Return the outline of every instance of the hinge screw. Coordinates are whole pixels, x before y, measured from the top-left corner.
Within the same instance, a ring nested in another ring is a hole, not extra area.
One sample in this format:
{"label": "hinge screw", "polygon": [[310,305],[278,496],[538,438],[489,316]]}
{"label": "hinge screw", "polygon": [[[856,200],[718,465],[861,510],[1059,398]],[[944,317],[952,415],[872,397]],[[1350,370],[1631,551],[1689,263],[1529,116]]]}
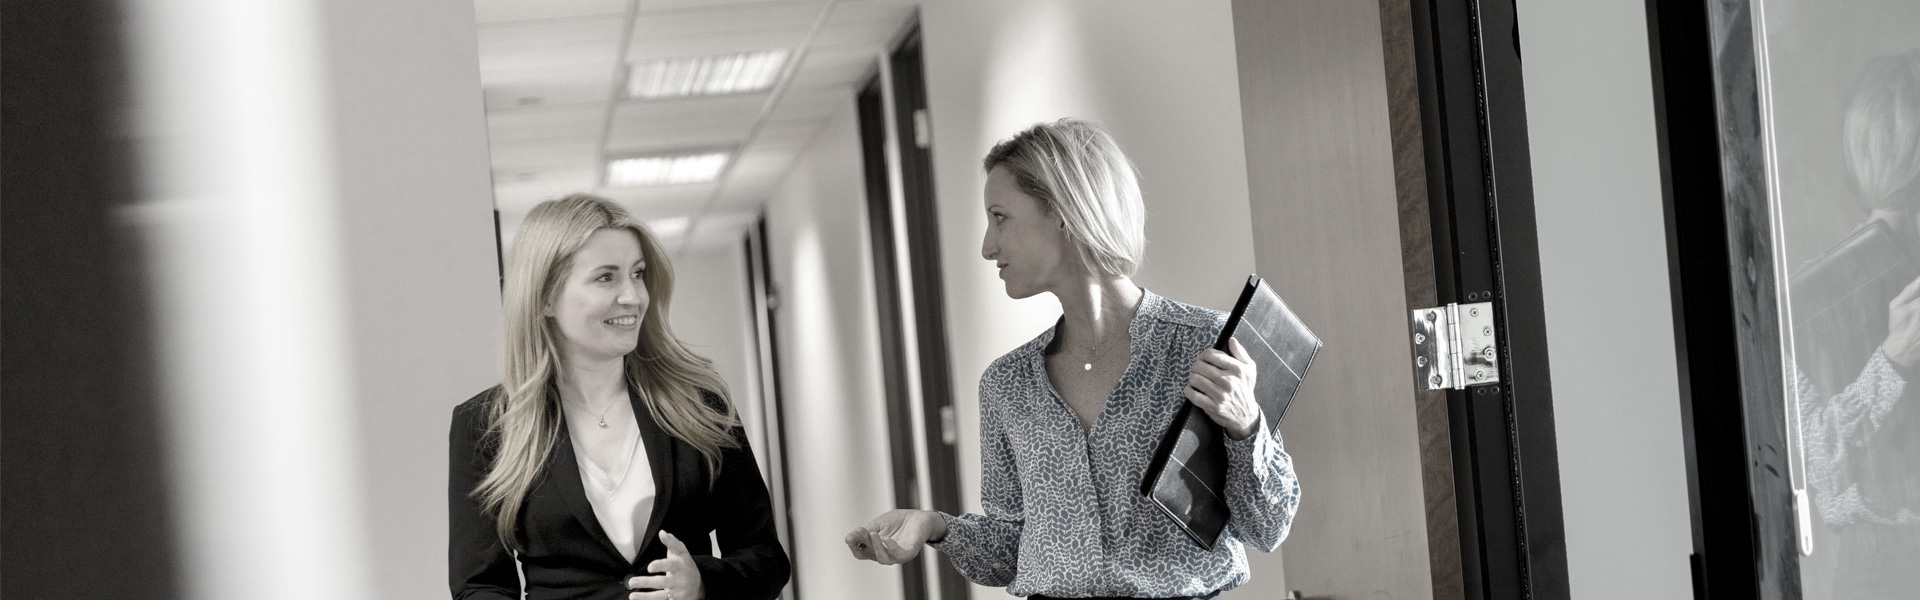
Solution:
{"label": "hinge screw", "polygon": [[1422,356],[1416,358],[1416,365],[1420,367],[1425,367],[1427,363],[1426,357]]}
{"label": "hinge screw", "polygon": [[1483,335],[1489,336],[1493,335],[1493,329],[1489,326],[1485,326],[1487,327],[1483,327]]}
{"label": "hinge screw", "polygon": [[1430,379],[1431,385],[1435,386],[1439,386],[1443,381],[1442,377],[1437,374],[1433,374]]}
{"label": "hinge screw", "polygon": [[1416,333],[1414,337],[1414,344],[1420,344],[1424,343],[1426,339],[1424,335],[1420,333]]}
{"label": "hinge screw", "polygon": [[1485,379],[1485,371],[1476,371],[1473,376],[1474,381],[1480,381]]}
{"label": "hinge screw", "polygon": [[1478,316],[1478,308],[1471,308],[1468,315],[1476,317]]}

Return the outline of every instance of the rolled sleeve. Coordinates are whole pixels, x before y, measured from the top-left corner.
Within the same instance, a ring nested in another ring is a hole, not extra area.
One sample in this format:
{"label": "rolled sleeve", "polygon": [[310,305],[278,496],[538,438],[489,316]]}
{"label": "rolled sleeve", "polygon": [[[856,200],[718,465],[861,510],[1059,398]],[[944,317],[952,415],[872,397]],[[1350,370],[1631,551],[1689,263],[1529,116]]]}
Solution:
{"label": "rolled sleeve", "polygon": [[1272,552],[1287,535],[1299,501],[1300,487],[1289,456],[1284,450],[1281,439],[1269,429],[1263,414],[1254,434],[1242,440],[1225,439],[1228,461],[1226,499],[1232,515],[1229,522],[1235,536],[1244,543],[1265,552]]}

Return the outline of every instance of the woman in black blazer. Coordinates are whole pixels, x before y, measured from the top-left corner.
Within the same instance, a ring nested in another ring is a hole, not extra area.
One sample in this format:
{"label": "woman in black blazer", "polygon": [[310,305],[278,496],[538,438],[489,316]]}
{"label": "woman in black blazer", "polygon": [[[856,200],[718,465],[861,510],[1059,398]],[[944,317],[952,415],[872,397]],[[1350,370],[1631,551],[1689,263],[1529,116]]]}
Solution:
{"label": "woman in black blazer", "polygon": [[[791,565],[775,534],[768,493],[720,378],[671,334],[666,315],[674,279],[664,251],[645,226],[610,200],[579,194],[537,205],[518,230],[504,288],[506,374],[502,383],[455,408],[450,436],[450,585],[455,599],[486,598],[680,600],[774,598],[788,579]],[[714,557],[709,534],[716,536],[723,556]]]}

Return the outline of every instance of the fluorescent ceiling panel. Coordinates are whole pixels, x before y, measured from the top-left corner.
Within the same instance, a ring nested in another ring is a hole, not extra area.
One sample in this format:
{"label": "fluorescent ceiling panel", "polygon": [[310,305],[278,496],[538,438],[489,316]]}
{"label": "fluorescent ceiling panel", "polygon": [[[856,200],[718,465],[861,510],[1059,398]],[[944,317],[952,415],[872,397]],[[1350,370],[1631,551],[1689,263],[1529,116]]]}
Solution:
{"label": "fluorescent ceiling panel", "polygon": [[684,216],[652,220],[647,223],[658,238],[677,238],[686,233],[691,223],[691,218]]}
{"label": "fluorescent ceiling panel", "polygon": [[630,187],[711,182],[715,180],[730,158],[730,152],[709,152],[705,153],[662,156],[629,157],[611,160],[607,166],[607,184],[616,187]]}
{"label": "fluorescent ceiling panel", "polygon": [[633,64],[629,72],[628,93],[630,98],[645,99],[675,98],[702,95],[716,95],[760,91],[770,88],[778,77],[789,55],[785,48],[758,52],[647,61]]}

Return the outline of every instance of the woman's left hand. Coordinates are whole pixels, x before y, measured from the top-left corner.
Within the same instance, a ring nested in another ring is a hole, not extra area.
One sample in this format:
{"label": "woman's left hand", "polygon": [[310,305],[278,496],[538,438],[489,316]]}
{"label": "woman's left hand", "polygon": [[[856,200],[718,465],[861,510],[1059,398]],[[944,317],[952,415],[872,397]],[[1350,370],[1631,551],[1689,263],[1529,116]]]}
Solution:
{"label": "woman's left hand", "polygon": [[1205,350],[1193,366],[1184,393],[1186,398],[1200,408],[1234,440],[1242,440],[1252,435],[1260,422],[1260,408],[1254,397],[1254,386],[1257,374],[1255,364],[1237,340],[1229,339],[1232,355],[1210,348]]}
{"label": "woman's left hand", "polygon": [[662,529],[658,538],[668,547],[667,558],[654,561],[647,566],[648,572],[660,574],[653,576],[638,576],[630,578],[627,582],[628,589],[650,589],[654,591],[636,591],[629,594],[629,600],[704,600],[704,591],[700,574],[685,545],[674,536]]}

